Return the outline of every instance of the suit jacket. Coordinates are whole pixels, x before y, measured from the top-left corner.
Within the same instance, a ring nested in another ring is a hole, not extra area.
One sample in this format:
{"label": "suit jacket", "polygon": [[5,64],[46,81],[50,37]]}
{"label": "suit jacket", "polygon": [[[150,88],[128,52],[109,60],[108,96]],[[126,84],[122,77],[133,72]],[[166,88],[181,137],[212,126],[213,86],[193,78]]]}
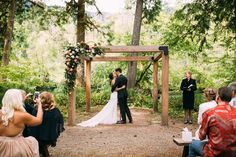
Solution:
{"label": "suit jacket", "polygon": [[127,78],[123,75],[122,74],[118,77],[117,78],[113,86],[112,85],[112,90],[110,91],[114,92],[117,87],[119,88],[123,86],[124,84],[125,86],[125,88],[118,91],[118,98],[122,98],[123,97],[127,98],[128,97],[127,88],[127,82],[128,82]]}

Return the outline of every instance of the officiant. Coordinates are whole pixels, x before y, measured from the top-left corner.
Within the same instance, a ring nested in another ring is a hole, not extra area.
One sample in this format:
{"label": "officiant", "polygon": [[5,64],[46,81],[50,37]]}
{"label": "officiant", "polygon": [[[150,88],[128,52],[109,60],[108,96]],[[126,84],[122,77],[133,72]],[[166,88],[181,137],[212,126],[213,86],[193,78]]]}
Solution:
{"label": "officiant", "polygon": [[194,91],[197,89],[196,82],[193,78],[192,80],[192,73],[189,71],[188,71],[184,74],[186,74],[186,78],[182,80],[180,89],[183,91],[183,108],[185,111],[185,115],[184,124],[188,124],[186,123],[192,124],[192,111],[194,108]]}

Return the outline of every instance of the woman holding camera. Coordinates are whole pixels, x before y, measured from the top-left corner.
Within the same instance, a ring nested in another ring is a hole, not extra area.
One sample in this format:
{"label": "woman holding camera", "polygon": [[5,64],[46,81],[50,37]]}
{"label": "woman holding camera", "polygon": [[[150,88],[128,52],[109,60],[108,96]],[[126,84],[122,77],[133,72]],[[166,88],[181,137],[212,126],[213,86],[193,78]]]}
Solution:
{"label": "woman holding camera", "polygon": [[[44,157],[50,157],[50,155],[48,149],[49,146],[55,147],[56,145],[57,139],[60,135],[61,132],[64,131],[64,122],[63,117],[60,111],[56,106],[55,100],[53,95],[49,92],[42,92],[39,97],[40,97],[44,114],[43,116],[43,120],[42,124],[34,127],[30,127],[29,129],[30,131],[30,135],[36,138],[39,143],[39,148],[40,154]],[[31,113],[34,115],[38,114],[38,110],[35,110]]]}
{"label": "woman holding camera", "polygon": [[23,138],[22,133],[26,125],[29,126],[34,126],[38,125],[42,123],[43,112],[42,109],[42,105],[39,98],[37,100],[36,98],[37,109],[38,111],[36,117],[29,114],[25,111],[23,104],[23,99],[21,91],[17,89],[9,89],[5,94],[2,100],[2,107],[0,111],[0,156],[11,157],[39,157],[39,149],[37,140],[35,138],[31,137]]}

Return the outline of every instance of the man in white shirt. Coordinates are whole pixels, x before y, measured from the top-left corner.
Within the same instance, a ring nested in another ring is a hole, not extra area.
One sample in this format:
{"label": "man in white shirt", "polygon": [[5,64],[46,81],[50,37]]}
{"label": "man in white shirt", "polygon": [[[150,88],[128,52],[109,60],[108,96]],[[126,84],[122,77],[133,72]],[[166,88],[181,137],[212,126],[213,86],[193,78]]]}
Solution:
{"label": "man in white shirt", "polygon": [[230,87],[232,89],[233,95],[231,100],[229,104],[234,107],[236,108],[236,82],[231,82],[233,83],[230,83],[228,87]]}

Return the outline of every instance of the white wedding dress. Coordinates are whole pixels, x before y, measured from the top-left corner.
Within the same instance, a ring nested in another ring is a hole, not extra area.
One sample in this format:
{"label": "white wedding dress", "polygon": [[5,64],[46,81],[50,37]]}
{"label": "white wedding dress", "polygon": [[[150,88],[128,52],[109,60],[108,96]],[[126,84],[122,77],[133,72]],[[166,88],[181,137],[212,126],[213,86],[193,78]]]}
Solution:
{"label": "white wedding dress", "polygon": [[94,127],[99,124],[115,124],[117,121],[117,102],[118,104],[117,92],[113,92],[110,97],[110,100],[108,102],[99,113],[98,112],[95,116],[88,120],[77,124],[78,126],[87,127]]}

